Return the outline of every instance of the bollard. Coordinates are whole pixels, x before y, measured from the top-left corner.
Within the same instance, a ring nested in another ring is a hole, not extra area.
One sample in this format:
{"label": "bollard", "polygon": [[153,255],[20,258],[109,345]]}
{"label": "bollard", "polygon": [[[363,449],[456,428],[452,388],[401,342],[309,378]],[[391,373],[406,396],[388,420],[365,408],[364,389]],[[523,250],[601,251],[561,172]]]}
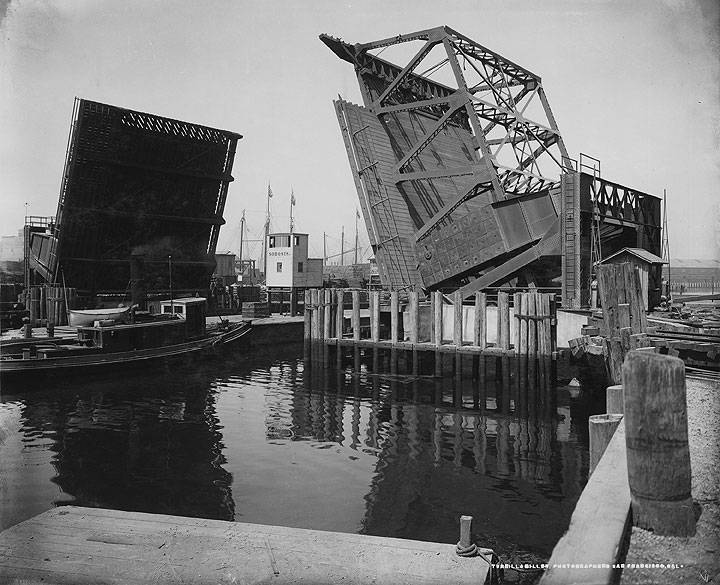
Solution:
{"label": "bollard", "polygon": [[589,471],[590,476],[593,473],[612,438],[616,429],[623,417],[621,414],[603,414],[599,415],[594,415],[589,417],[589,448],[590,452]]}
{"label": "bollard", "polygon": [[472,542],[471,535],[472,521],[474,517],[464,515],[460,517],[460,541],[457,543],[456,552],[459,556],[475,556],[477,553],[477,546]]}
{"label": "bollard", "polygon": [[685,369],[684,363],[678,358],[647,352],[629,351],[622,368],[623,387],[628,389],[624,397],[628,477],[632,503],[633,525],[656,532],[660,536],[692,536],[695,532],[695,519],[691,494],[691,468],[688,439]]}
{"label": "bollard", "polygon": [[606,388],[606,414],[624,414],[624,394],[622,385],[613,385]]}
{"label": "bollard", "polygon": [[24,337],[27,338],[31,338],[32,336],[32,326],[28,317],[25,317],[22,319],[23,323],[23,329]]}

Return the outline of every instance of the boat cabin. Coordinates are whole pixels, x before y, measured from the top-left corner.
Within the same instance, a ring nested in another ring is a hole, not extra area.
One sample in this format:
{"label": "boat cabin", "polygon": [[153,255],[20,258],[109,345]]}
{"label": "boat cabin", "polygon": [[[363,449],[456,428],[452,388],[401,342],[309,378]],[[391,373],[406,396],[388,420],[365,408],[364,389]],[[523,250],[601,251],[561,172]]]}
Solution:
{"label": "boat cabin", "polygon": [[187,332],[188,336],[202,335],[205,333],[206,313],[206,299],[201,297],[188,297],[177,299],[167,300],[160,302],[160,311],[162,315],[172,314],[176,315],[185,320],[187,327]]}
{"label": "boat cabin", "polygon": [[155,348],[182,343],[203,336],[205,332],[205,298],[190,297],[165,301],[161,302],[161,313],[165,318],[150,322],[130,324],[106,324],[102,321],[96,323],[97,326],[78,327],[78,340],[110,352],[119,352]]}

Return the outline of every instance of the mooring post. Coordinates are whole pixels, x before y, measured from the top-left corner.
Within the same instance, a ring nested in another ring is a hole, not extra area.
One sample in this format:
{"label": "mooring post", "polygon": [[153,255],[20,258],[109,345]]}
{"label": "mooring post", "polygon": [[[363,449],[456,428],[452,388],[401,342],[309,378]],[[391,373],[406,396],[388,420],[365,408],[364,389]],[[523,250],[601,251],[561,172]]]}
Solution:
{"label": "mooring post", "polygon": [[509,350],[509,296],[507,292],[499,291],[498,294],[498,310],[497,331],[498,347],[503,350]]}
{"label": "mooring post", "polygon": [[593,473],[608,445],[616,429],[623,417],[619,414],[601,414],[589,416],[589,447],[590,453],[589,470],[589,474]]}
{"label": "mooring post", "polygon": [[360,340],[360,305],[359,290],[352,290],[351,294],[352,296],[352,319],[351,317],[352,324],[353,340],[358,341]]}
{"label": "mooring post", "polygon": [[473,333],[473,344],[483,350],[486,348],[486,330],[487,326],[486,313],[486,293],[478,292],[475,297],[475,311]]}
{"label": "mooring post", "polygon": [[411,290],[408,294],[408,302],[409,324],[410,328],[409,335],[409,341],[413,344],[417,344],[419,340],[419,294],[417,290]]}
{"label": "mooring post", "polygon": [[462,347],[463,341],[463,302],[461,290],[456,290],[453,294],[454,317],[453,328],[453,341],[456,347]]}
{"label": "mooring post", "polygon": [[380,338],[380,291],[370,291],[371,305],[371,338],[374,343],[379,342]]}
{"label": "mooring post", "polygon": [[636,526],[653,531],[660,536],[692,536],[695,532],[695,519],[691,494],[691,467],[688,438],[685,368],[683,361],[677,358],[648,352],[630,351],[622,367],[623,388],[627,389],[624,396],[628,476],[632,500],[633,521]]}
{"label": "mooring post", "polygon": [[433,291],[433,298],[434,313],[433,318],[433,331],[434,337],[433,341],[436,346],[442,345],[442,336],[443,308],[442,293],[439,291]]}
{"label": "mooring post", "polygon": [[624,414],[624,395],[623,386],[621,385],[612,385],[607,387],[606,392],[606,414]]}

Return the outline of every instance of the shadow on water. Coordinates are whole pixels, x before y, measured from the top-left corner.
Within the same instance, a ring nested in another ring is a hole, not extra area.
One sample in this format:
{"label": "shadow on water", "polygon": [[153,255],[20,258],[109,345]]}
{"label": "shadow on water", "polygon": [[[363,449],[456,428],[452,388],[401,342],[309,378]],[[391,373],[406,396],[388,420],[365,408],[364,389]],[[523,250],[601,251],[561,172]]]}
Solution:
{"label": "shadow on water", "polygon": [[58,379],[31,390],[4,386],[0,404],[0,470],[6,479],[0,493],[1,529],[55,506],[69,504],[178,515],[267,523],[455,543],[460,514],[473,514],[477,541],[495,548],[507,558],[522,552],[546,558],[565,529],[587,477],[587,417],[592,406],[584,396],[571,396],[567,388],[558,388],[554,363],[463,356],[456,365],[454,354],[350,348],[340,351],[326,347],[304,356],[301,344],[226,355],[224,360],[177,365],[105,379]]}

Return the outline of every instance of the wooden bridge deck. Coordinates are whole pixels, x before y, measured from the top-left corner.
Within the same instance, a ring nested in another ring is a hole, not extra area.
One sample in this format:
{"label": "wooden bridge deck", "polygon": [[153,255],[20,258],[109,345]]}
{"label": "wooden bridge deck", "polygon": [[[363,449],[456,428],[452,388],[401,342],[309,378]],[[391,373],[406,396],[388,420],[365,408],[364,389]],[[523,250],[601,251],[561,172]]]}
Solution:
{"label": "wooden bridge deck", "polygon": [[0,583],[108,584],[113,583],[156,584],[171,583],[316,584],[379,584],[484,583],[488,572],[488,564],[480,557],[464,558],[456,555],[454,545],[241,523],[68,506],[55,508],[0,533]]}

